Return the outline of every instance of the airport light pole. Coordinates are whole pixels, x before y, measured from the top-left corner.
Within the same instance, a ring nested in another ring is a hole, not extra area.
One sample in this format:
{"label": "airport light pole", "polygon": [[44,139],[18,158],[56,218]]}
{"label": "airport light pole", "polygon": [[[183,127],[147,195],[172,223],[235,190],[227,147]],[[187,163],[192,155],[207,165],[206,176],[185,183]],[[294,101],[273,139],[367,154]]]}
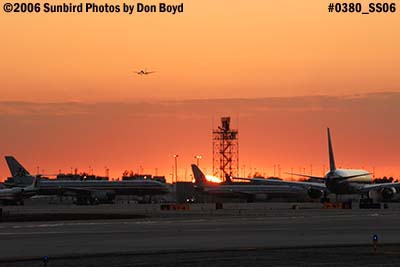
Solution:
{"label": "airport light pole", "polygon": [[176,155],[173,155],[175,164],[175,181],[176,179],[175,184],[175,202],[176,204],[178,199],[177,188],[178,177],[177,164],[177,160],[179,155],[178,154],[174,154]]}
{"label": "airport light pole", "polygon": [[196,155],[194,158],[196,159],[197,167],[199,167],[199,164],[201,158],[202,160],[202,156],[200,155]]}
{"label": "airport light pole", "polygon": [[278,166],[278,177],[281,178],[281,168],[279,163]]}
{"label": "airport light pole", "polygon": [[175,180],[176,184],[178,180],[178,175],[177,166],[178,162],[177,164],[177,160],[179,156],[180,155],[176,154],[174,156],[173,154],[175,166]]}
{"label": "airport light pole", "polygon": [[105,168],[105,177],[109,177],[109,169],[106,165]]}

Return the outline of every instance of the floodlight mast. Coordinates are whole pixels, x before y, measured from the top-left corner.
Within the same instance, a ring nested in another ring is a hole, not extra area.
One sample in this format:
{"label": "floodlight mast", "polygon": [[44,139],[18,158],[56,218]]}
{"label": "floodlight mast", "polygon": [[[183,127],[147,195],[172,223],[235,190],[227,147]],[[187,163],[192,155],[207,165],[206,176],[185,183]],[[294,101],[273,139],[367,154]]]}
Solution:
{"label": "floodlight mast", "polygon": [[213,130],[213,175],[220,178],[221,180],[225,180],[226,175],[233,176],[238,176],[239,172],[239,156],[238,129],[230,129],[230,117],[221,117],[221,126],[218,126],[218,128]]}

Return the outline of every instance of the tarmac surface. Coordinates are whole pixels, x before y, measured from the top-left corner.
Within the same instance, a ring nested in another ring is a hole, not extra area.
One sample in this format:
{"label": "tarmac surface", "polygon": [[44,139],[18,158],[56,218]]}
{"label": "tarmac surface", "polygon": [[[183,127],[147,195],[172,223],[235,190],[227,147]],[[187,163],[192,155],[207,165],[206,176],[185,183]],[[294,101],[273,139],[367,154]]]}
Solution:
{"label": "tarmac surface", "polygon": [[[214,210],[212,205],[202,205],[192,206],[190,211],[159,211],[155,205],[100,206],[94,207],[45,207],[29,206],[5,209],[10,213],[71,212],[98,212],[103,210],[107,213],[134,213],[148,216],[147,218],[127,219],[67,220],[43,222],[0,222],[0,266],[44,266],[41,260],[42,256],[49,256],[49,266],[204,266],[296,266],[400,266],[400,211],[398,207],[376,210],[354,210],[322,209],[320,204],[299,204],[281,203],[260,205],[259,203],[225,205],[223,210]],[[372,250],[372,237],[375,233],[379,237],[377,252]]]}

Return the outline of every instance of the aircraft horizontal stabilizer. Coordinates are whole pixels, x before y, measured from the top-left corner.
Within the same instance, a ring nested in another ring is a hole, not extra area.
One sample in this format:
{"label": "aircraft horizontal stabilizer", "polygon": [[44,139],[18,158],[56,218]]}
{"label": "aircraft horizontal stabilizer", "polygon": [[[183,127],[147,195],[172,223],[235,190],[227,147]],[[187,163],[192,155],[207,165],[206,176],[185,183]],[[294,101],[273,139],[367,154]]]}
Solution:
{"label": "aircraft horizontal stabilizer", "polygon": [[360,177],[368,175],[372,175],[372,173],[363,173],[361,174],[352,175],[348,176],[344,176],[335,178],[335,179],[340,180],[345,180],[353,178]]}
{"label": "aircraft horizontal stabilizer", "polygon": [[317,176],[308,175],[293,173],[284,173],[286,174],[298,176],[305,177],[313,179],[321,180],[325,180],[326,179],[325,177],[321,177]]}

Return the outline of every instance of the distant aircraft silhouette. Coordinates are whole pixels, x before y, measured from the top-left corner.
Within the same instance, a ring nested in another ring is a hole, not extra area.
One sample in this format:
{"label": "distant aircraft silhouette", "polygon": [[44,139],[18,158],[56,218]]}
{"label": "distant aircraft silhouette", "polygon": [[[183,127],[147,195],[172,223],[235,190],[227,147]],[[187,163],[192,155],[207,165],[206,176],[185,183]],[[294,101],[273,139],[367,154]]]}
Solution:
{"label": "distant aircraft silhouette", "polygon": [[136,71],[135,72],[136,74],[141,75],[146,75],[156,72],[154,71],[147,71],[147,69],[144,70]]}

